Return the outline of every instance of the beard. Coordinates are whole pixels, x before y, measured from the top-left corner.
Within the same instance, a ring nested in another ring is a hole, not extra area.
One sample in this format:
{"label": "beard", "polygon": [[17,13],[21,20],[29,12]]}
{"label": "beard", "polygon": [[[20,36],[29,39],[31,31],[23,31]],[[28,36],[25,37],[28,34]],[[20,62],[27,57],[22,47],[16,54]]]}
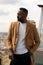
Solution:
{"label": "beard", "polygon": [[24,23],[24,18],[22,16],[21,18],[17,17],[18,18],[16,19],[22,23]]}

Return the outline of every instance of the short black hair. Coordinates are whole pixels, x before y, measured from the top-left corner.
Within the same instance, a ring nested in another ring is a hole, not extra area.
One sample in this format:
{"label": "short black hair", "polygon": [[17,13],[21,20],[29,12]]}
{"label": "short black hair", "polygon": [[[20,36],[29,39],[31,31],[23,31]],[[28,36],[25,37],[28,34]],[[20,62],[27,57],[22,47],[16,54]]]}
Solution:
{"label": "short black hair", "polygon": [[20,8],[20,10],[23,10],[26,14],[27,15],[28,14],[28,10],[25,8]]}

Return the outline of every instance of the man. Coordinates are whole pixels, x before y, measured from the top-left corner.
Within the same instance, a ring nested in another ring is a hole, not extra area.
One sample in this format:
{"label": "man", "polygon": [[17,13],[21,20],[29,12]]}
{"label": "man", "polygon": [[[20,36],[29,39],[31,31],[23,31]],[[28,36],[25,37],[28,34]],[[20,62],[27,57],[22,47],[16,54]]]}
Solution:
{"label": "man", "polygon": [[40,41],[39,35],[37,31],[36,25],[33,23],[31,23],[35,21],[31,20],[28,20],[26,19],[28,14],[28,10],[25,8],[20,8],[19,12],[17,14],[17,21],[16,22],[12,22],[9,29],[7,40],[8,44],[7,42],[9,50],[9,57],[11,60],[11,61],[10,65],[34,65],[34,53],[37,49],[39,47]]}

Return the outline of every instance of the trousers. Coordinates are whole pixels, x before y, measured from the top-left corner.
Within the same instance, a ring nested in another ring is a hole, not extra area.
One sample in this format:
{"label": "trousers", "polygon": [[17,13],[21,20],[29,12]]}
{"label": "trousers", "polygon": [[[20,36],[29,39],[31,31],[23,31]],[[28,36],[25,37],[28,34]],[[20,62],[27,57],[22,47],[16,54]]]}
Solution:
{"label": "trousers", "polygon": [[31,65],[31,62],[30,53],[28,52],[24,54],[14,54],[14,58],[10,63],[10,65]]}

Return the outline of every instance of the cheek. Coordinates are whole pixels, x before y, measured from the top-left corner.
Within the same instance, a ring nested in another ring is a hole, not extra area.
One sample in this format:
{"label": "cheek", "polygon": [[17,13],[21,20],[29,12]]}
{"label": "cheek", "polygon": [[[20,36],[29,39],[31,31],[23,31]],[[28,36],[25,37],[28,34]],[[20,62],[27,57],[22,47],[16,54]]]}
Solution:
{"label": "cheek", "polygon": [[20,15],[18,16],[17,17],[17,18],[21,18],[21,15]]}
{"label": "cheek", "polygon": [[25,15],[23,14],[22,13],[21,17],[25,18]]}

